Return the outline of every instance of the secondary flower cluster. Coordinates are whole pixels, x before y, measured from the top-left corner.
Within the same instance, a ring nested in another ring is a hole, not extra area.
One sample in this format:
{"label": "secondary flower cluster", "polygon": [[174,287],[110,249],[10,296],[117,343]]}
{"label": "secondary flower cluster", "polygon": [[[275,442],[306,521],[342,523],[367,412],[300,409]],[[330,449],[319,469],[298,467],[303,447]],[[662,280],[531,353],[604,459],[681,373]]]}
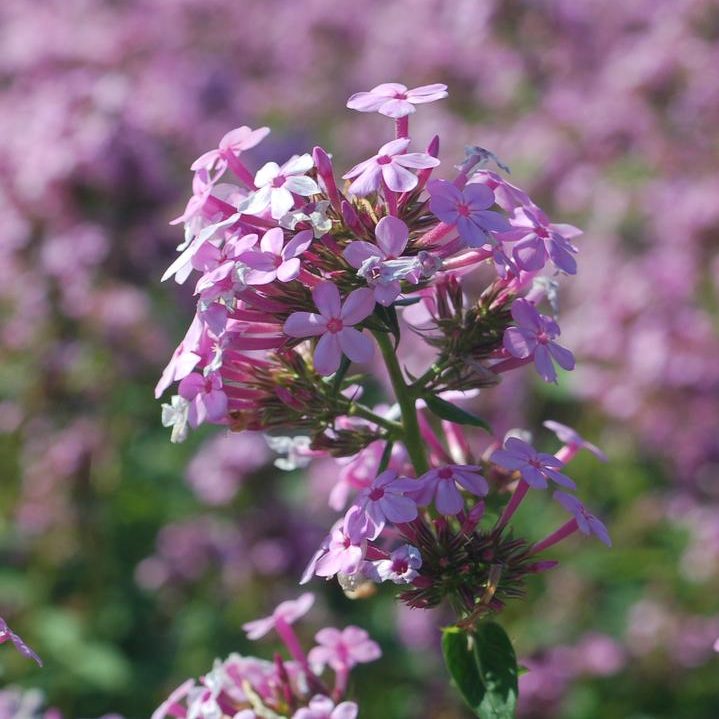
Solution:
{"label": "secondary flower cluster", "polygon": [[[244,626],[249,639],[257,640],[274,630],[289,652],[291,659],[287,659],[278,654],[270,661],[234,654],[224,661],[216,661],[212,670],[197,682],[191,678],[177,688],[153,714],[151,719],[163,719],[167,717],[207,719],[227,716],[236,719],[355,719],[359,713],[357,703],[344,700],[351,670],[358,664],[374,661],[382,655],[379,647],[361,628],[350,626],[342,630],[329,627],[320,630],[315,637],[317,644],[306,654],[291,626],[309,611],[314,602],[314,596],[307,592],[297,599],[283,602],[268,617],[250,622]],[[335,676],[332,688],[326,686],[324,677],[328,670]]]}
{"label": "secondary flower cluster", "polygon": [[[554,315],[555,282],[539,272],[576,273],[576,227],[553,223],[528,195],[489,167],[507,170],[489,150],[470,146],[452,179],[436,179],[440,137],[435,136],[424,151],[410,151],[409,118],[419,104],[446,98],[446,86],[431,85],[411,90],[392,82],[352,96],[347,106],[362,112],[378,112],[394,119],[395,136],[338,180],[329,153],[322,148],[250,171],[243,155],[267,135],[268,129],[237,128],[194,163],[194,193],[178,222],[185,222],[185,239],[165,276],[183,282],[196,271],[197,314],[156,388],[158,397],[175,381],[179,392],[163,409],[163,421],[177,441],[203,422],[273,432],[272,444],[288,450],[285,468],[324,454],[348,457],[331,503],[339,510],[350,504],[317,551],[302,578],[336,576],[349,593],[369,582],[389,581],[406,586],[402,597],[413,606],[433,606],[447,596],[467,626],[521,592],[523,577],[554,565],[535,556],[577,530],[610,543],[605,527],[569,492],[576,486],[561,470],[579,448],[588,445],[567,427],[552,425],[565,444],[555,456],[539,452],[518,435],[490,442],[478,453],[461,425],[488,428],[485,422],[457,404],[499,381],[504,373],[532,362],[545,382],[558,382],[557,368],[573,370],[574,356],[558,342],[561,330]],[[513,537],[507,525],[530,488],[545,489],[552,483],[561,487],[553,496],[573,517],[549,537],[535,543]],[[362,376],[349,375],[351,363],[369,363],[379,348],[397,404],[372,408],[362,403]],[[402,369],[396,347],[409,330],[434,350],[434,361],[417,378]],[[485,511],[485,497],[488,502],[505,506],[496,522]],[[223,182],[226,170],[234,174],[235,182]],[[294,436],[278,441],[277,429]],[[538,307],[547,299],[550,309],[546,315]]]}

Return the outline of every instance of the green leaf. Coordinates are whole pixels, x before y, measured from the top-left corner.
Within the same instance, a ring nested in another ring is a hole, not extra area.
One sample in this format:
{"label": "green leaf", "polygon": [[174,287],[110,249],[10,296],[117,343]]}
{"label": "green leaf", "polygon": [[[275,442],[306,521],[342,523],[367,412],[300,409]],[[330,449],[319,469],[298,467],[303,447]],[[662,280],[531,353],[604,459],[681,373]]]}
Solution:
{"label": "green leaf", "polygon": [[471,414],[460,408],[435,395],[427,395],[423,397],[428,407],[433,413],[441,418],[460,425],[469,425],[481,428],[490,433],[492,432],[490,425],[483,419],[475,415]]}
{"label": "green leaf", "polygon": [[486,621],[480,623],[475,633],[475,641],[474,652],[486,692],[480,704],[478,714],[483,719],[514,719],[518,693],[518,670],[516,656],[510,640],[502,627],[494,622]]}
{"label": "green leaf", "polygon": [[472,632],[466,632],[457,627],[451,627],[443,631],[442,645],[445,662],[453,681],[467,704],[479,719],[514,719],[518,693],[518,670],[515,653],[509,639],[500,625],[485,620]]}

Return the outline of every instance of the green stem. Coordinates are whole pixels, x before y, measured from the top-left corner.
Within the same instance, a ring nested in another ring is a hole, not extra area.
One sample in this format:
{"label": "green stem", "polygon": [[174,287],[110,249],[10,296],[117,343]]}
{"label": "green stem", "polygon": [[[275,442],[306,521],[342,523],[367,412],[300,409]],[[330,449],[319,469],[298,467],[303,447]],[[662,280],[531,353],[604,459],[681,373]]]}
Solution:
{"label": "green stem", "polygon": [[410,387],[406,384],[391,341],[387,334],[375,331],[374,335],[382,353],[402,416],[403,440],[411,461],[418,477],[428,471],[429,467],[426,457],[424,443],[421,436],[415,405],[415,397]]}
{"label": "green stem", "polygon": [[402,435],[403,430],[403,426],[397,422],[385,418],[373,412],[368,408],[358,403],[352,403],[347,413],[350,416],[356,416],[364,418],[371,422],[388,430],[393,437]]}

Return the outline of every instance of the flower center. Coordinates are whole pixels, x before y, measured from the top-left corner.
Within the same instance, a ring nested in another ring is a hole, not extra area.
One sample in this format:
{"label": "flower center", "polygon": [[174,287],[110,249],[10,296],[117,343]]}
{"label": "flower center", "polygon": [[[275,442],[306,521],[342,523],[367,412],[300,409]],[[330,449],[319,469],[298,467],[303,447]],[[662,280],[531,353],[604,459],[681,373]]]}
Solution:
{"label": "flower center", "polygon": [[441,479],[445,480],[452,479],[453,475],[453,473],[451,469],[447,467],[443,468],[444,469],[439,470],[438,475]]}
{"label": "flower center", "polygon": [[540,226],[535,229],[535,232],[539,238],[545,239],[549,237],[549,234],[547,230],[544,226]]}
{"label": "flower center", "polygon": [[407,95],[404,93],[396,92],[394,96],[395,99],[407,100]]}
{"label": "flower center", "polygon": [[470,207],[466,203],[462,202],[457,205],[457,210],[458,214],[464,217],[468,217],[470,213]]}
{"label": "flower center", "polygon": [[540,331],[536,336],[537,341],[541,344],[545,345],[551,340],[545,331]]}
{"label": "flower center", "polygon": [[392,157],[388,155],[382,155],[377,158],[377,163],[380,165],[386,165],[391,163],[392,161]]}
{"label": "flower center", "polygon": [[282,187],[286,181],[286,177],[284,175],[280,174],[275,177],[272,181],[272,187],[277,188]]}
{"label": "flower center", "polygon": [[377,501],[383,497],[385,493],[384,489],[380,487],[377,487],[372,489],[369,495],[369,499],[372,501]]}
{"label": "flower center", "polygon": [[398,575],[402,575],[406,574],[409,568],[407,560],[395,560],[392,565],[393,572]]}
{"label": "flower center", "polygon": [[340,332],[343,328],[343,323],[341,318],[331,318],[327,323],[327,330],[332,333],[336,333]]}

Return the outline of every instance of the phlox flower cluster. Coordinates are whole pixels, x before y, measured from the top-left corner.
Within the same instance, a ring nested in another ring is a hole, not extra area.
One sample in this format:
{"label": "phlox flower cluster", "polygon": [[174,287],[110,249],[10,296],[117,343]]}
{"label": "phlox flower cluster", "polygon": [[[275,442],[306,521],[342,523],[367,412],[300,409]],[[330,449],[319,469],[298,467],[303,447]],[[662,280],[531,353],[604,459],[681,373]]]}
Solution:
{"label": "phlox flower cluster", "polygon": [[[355,702],[345,700],[350,672],[356,665],[377,660],[382,655],[379,647],[361,628],[350,626],[342,630],[326,626],[315,634],[316,645],[308,652],[304,651],[292,625],[309,611],[314,602],[314,595],[306,593],[294,600],[288,600],[278,605],[270,616],[243,625],[249,639],[257,640],[274,631],[289,652],[289,659],[277,653],[272,661],[234,654],[223,661],[217,660],[211,670],[197,681],[189,679],[174,690],[152,715],[152,719],[164,719],[168,717],[206,719],[227,716],[236,719],[356,719],[359,709]],[[332,685],[327,684],[327,674],[333,677]]]}
{"label": "phlox flower cluster", "polygon": [[[394,139],[378,141],[379,150],[338,177],[329,152],[322,148],[252,170],[245,155],[268,131],[244,127],[194,163],[193,193],[183,214],[185,238],[164,278],[184,282],[196,273],[197,313],[157,386],[157,397],[177,381],[179,393],[163,406],[163,420],[177,442],[202,422],[272,433],[271,445],[287,450],[286,468],[326,455],[346,458],[332,505],[343,511],[306,567],[302,580],[336,577],[348,594],[385,581],[402,586],[402,599],[414,607],[431,607],[449,597],[460,624],[468,627],[522,593],[525,576],[554,566],[536,555],[576,532],[595,535],[609,545],[607,529],[575,496],[576,485],[564,472],[564,466],[583,445],[596,450],[567,426],[551,425],[565,445],[554,455],[539,451],[519,436],[495,437],[485,422],[462,406],[483,388],[497,384],[505,373],[531,363],[545,382],[558,382],[558,369],[573,370],[575,357],[559,342],[561,332],[549,291],[557,275],[575,274],[578,228],[552,222],[524,191],[505,180],[506,167],[489,151],[473,145],[448,177],[440,178],[439,135],[423,149],[409,135],[409,119],[416,105],[443,99],[447,88],[437,84],[411,90],[391,82],[351,97],[347,107],[394,118]],[[536,542],[513,536],[509,523],[529,489],[545,490],[556,485],[554,499],[572,517],[549,536]],[[363,404],[363,376],[350,373],[352,364],[366,365],[376,356],[383,358],[394,395],[394,404],[371,407]],[[406,332],[414,332],[434,350],[434,360],[422,375],[412,377],[401,365],[396,346]],[[505,504],[495,522],[485,515],[486,500]],[[491,439],[480,446],[466,426],[484,427]]]}

